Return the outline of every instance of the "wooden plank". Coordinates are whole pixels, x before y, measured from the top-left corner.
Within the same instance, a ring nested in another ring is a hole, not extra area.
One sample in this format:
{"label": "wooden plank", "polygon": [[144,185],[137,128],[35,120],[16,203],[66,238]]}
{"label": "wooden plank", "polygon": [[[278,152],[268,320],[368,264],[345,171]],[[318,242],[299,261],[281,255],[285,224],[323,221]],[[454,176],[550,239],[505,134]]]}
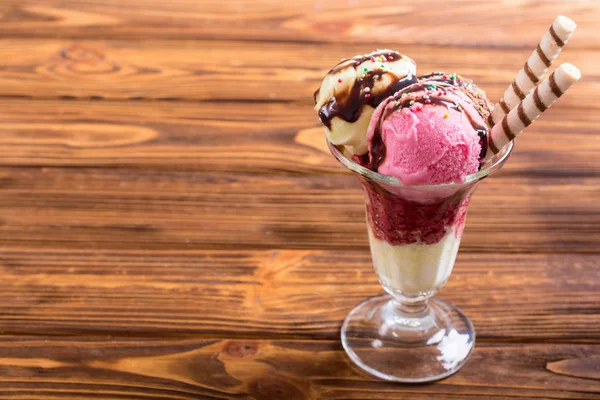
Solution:
{"label": "wooden plank", "polygon": [[[4,305],[0,314],[0,331],[6,334],[119,334],[144,336],[195,335],[219,335],[230,337],[337,339],[342,321],[350,310],[360,302],[383,291],[375,278],[368,251],[282,250],[150,250],[145,248],[112,250],[95,248],[36,247],[28,244],[23,246],[1,246],[0,251],[0,302]],[[571,341],[600,342],[600,294],[597,289],[600,279],[600,261],[596,255],[560,254],[460,253],[452,278],[439,295],[461,308],[474,321],[478,339],[546,341]],[[565,371],[566,367],[556,366],[556,371]]]}
{"label": "wooden plank", "polygon": [[218,0],[196,2],[184,0],[153,2],[133,0],[124,5],[120,0],[72,0],[44,3],[33,0],[4,0],[0,7],[1,22],[0,31],[1,36],[140,38],[233,38],[247,40],[301,41],[314,42],[388,42],[392,40],[410,43],[458,44],[464,46],[527,46],[539,39],[557,15],[564,14],[576,20],[580,26],[574,46],[597,48],[596,29],[600,14],[598,3],[593,0],[570,2],[496,1],[481,2],[473,0],[455,1],[451,4],[437,0],[426,0],[415,3],[400,2],[392,0],[350,2],[342,1],[299,0],[288,2],[282,8],[280,2],[272,0],[252,0],[223,2]]}
{"label": "wooden plank", "polygon": [[[5,39],[0,41],[0,96],[24,96],[38,98],[66,97],[104,99],[148,99],[219,100],[300,101],[311,105],[313,92],[319,87],[325,73],[341,59],[370,51],[381,45],[312,45],[297,43],[271,43],[232,41],[132,41]],[[506,89],[537,43],[533,41],[525,48],[516,49],[440,47],[417,45],[406,45],[385,41],[386,46],[397,49],[415,59],[421,75],[436,70],[455,71],[473,79],[496,101]],[[569,61],[581,68],[584,78],[560,103],[581,107],[600,108],[600,102],[596,94],[600,89],[600,74],[596,66],[600,64],[600,51],[568,48],[560,58],[560,62]]]}
{"label": "wooden plank", "polygon": [[[126,166],[175,170],[278,173],[311,174],[327,172],[342,173],[343,169],[328,152],[322,130],[311,107],[304,104],[249,103],[113,102],[77,101],[37,101],[0,99],[0,166]],[[596,133],[600,120],[600,113],[590,109],[568,107],[570,102],[566,101],[551,109],[524,134],[519,137],[517,148],[502,172],[523,176],[600,176],[600,138]]]}
{"label": "wooden plank", "polygon": [[86,398],[105,399],[181,399],[314,400],[387,399],[394,398],[435,399],[597,399],[600,393],[597,379],[585,379],[553,373],[544,366],[554,360],[581,359],[600,354],[600,345],[571,345],[479,344],[467,365],[456,375],[432,385],[402,385],[378,382],[358,372],[349,364],[338,342],[326,341],[213,340],[135,340],[131,339],[105,340],[78,338],[19,338],[7,337],[0,341],[1,399],[81,399]]}
{"label": "wooden plank", "polygon": [[[58,242],[72,246],[152,246],[159,248],[174,246],[185,248],[294,248],[367,249],[363,196],[356,180],[351,174],[321,175],[261,175],[238,173],[209,173],[106,169],[4,168],[0,172],[0,241],[7,243],[35,242],[46,245]],[[599,178],[542,178],[501,175],[483,182],[473,198],[463,242],[463,251],[596,252],[600,231]]]}

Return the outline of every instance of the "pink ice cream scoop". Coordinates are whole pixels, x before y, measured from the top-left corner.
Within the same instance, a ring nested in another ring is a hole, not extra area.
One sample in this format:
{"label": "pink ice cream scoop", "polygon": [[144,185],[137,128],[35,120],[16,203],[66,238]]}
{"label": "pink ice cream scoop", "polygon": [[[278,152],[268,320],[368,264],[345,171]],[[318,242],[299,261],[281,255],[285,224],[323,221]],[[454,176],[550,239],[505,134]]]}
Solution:
{"label": "pink ice cream scoop", "polygon": [[372,117],[368,132],[369,161],[371,169],[385,175],[394,176],[406,185],[419,185],[461,182],[468,175],[477,171],[486,151],[487,128],[483,118],[475,107],[473,101],[455,83],[436,80],[425,80],[404,89],[380,104]]}

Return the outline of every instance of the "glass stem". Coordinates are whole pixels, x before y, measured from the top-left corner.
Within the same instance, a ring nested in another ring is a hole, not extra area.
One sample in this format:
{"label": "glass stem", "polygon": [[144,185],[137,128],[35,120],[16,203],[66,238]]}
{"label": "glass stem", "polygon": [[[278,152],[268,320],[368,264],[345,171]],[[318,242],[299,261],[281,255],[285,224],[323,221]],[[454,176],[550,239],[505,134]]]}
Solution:
{"label": "glass stem", "polygon": [[414,316],[417,317],[427,312],[428,308],[428,300],[427,298],[414,301],[409,301],[402,299],[394,298],[392,301],[397,312],[401,314]]}

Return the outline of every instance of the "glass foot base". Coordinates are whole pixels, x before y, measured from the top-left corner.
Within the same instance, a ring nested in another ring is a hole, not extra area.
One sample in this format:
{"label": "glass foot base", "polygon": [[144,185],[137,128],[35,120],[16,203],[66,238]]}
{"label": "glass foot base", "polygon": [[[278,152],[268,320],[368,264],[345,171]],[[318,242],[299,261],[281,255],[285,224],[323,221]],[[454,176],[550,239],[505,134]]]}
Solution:
{"label": "glass foot base", "polygon": [[378,378],[390,381],[411,383],[428,382],[445,378],[457,372],[467,361],[474,347],[475,339],[475,332],[471,322],[459,309],[444,301],[434,298],[428,300],[427,307],[423,302],[421,308],[404,307],[390,296],[386,294],[366,300],[351,311],[344,322],[341,332],[342,344],[350,359],[363,370]]}

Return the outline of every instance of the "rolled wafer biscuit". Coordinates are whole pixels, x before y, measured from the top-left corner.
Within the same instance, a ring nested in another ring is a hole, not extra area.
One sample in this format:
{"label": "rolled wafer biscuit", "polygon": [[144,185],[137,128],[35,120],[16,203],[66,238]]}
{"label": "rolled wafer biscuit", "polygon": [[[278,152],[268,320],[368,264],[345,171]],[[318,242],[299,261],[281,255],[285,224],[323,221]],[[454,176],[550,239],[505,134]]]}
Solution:
{"label": "rolled wafer biscuit", "polygon": [[570,38],[576,27],[575,22],[568,18],[563,16],[558,16],[543,37],[537,47],[517,75],[500,100],[495,106],[487,121],[489,126],[492,127],[502,119],[506,114],[520,103],[531,91],[537,84],[560,52],[562,48]]}
{"label": "rolled wafer biscuit", "polygon": [[542,82],[536,88],[533,92],[528,95],[498,123],[494,125],[489,133],[487,159],[489,159],[511,141],[535,120],[560,97],[576,82],[581,78],[581,73],[576,67],[568,63],[563,63]]}

